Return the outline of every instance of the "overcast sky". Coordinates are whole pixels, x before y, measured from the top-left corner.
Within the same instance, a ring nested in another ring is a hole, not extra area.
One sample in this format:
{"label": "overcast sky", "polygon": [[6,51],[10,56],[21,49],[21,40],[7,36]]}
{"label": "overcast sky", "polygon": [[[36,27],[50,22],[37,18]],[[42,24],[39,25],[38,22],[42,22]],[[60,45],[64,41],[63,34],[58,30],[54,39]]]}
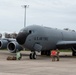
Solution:
{"label": "overcast sky", "polygon": [[1,31],[6,32],[4,31],[9,32],[17,32],[22,28],[24,27],[24,10],[23,5],[29,5],[29,7],[27,9],[27,18],[26,23],[27,21],[27,26],[35,24],[37,25],[41,25],[49,27],[61,29],[68,28],[76,30],[76,0],[0,0],[0,32],[3,32]]}

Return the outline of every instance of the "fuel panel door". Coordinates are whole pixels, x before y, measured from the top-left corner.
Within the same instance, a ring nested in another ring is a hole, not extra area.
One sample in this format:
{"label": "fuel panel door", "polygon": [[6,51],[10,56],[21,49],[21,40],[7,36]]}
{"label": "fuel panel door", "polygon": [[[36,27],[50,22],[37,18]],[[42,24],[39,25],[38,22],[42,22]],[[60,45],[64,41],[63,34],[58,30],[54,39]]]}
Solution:
{"label": "fuel panel door", "polygon": [[34,49],[37,51],[41,51],[42,47],[41,45],[36,43],[34,46]]}

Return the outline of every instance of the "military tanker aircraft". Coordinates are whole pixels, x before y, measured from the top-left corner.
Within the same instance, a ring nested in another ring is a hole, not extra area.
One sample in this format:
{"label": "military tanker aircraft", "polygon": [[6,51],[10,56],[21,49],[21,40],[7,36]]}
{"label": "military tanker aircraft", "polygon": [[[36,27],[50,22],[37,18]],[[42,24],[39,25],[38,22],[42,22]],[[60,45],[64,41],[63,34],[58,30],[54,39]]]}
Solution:
{"label": "military tanker aircraft", "polygon": [[7,46],[8,50],[12,51],[10,52],[15,52],[17,48],[18,49],[19,49],[20,52],[21,48],[20,50],[21,46],[22,48],[26,48],[30,50],[31,51],[30,56],[29,54],[30,59],[36,59],[36,54],[37,56],[36,52],[41,52],[41,55],[50,55],[50,51],[53,49],[57,49],[55,48],[62,49],[66,49],[71,48],[72,50],[72,55],[75,56],[76,56],[76,32],[74,31],[62,30],[53,28],[47,27],[36,25],[30,25],[32,26],[28,26],[20,30],[20,31],[17,36],[16,41],[9,42]]}

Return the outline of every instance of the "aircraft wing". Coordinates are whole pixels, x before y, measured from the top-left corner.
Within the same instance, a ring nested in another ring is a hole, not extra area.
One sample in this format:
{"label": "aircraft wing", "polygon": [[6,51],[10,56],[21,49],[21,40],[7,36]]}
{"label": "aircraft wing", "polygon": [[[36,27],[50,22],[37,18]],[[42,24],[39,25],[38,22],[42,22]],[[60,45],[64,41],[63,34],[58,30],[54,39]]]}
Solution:
{"label": "aircraft wing", "polygon": [[59,48],[67,48],[71,47],[76,46],[76,41],[60,41],[55,45]]}

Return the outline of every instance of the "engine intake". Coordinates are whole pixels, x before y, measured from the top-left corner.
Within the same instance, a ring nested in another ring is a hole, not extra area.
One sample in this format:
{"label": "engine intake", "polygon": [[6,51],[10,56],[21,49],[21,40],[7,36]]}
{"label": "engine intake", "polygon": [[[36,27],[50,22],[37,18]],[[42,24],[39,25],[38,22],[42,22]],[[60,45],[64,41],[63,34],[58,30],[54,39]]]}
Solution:
{"label": "engine intake", "polygon": [[7,48],[11,53],[17,53],[15,52],[20,51],[24,49],[15,41],[8,43]]}
{"label": "engine intake", "polygon": [[0,40],[0,49],[6,49],[7,47],[8,41],[6,40]]}

